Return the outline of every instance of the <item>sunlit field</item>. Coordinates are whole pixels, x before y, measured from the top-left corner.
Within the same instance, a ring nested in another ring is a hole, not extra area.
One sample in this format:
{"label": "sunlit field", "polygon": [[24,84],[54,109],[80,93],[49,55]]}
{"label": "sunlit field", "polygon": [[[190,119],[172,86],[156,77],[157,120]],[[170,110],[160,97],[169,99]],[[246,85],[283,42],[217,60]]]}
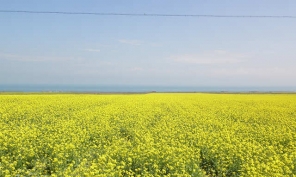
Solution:
{"label": "sunlit field", "polygon": [[109,95],[75,94],[15,94],[11,95],[5,94],[0,95],[0,176],[136,176],[291,176],[296,175],[296,94],[197,94],[191,93],[161,94],[153,94]]}

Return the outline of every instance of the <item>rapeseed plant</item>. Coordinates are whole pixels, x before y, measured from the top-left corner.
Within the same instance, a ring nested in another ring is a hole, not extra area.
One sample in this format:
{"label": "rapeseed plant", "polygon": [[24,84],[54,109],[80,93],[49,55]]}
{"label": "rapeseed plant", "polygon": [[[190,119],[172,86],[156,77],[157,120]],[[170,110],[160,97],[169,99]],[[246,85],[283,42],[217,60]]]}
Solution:
{"label": "rapeseed plant", "polygon": [[9,176],[292,176],[296,174],[296,95],[292,94],[174,94],[156,94],[137,95],[110,95],[68,94],[0,95],[0,177]]}

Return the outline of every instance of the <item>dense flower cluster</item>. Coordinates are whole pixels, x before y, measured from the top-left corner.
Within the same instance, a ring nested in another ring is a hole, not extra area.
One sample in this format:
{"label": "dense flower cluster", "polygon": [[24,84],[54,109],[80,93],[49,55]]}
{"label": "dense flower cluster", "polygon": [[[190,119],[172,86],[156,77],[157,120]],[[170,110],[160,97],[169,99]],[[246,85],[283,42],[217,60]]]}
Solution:
{"label": "dense flower cluster", "polygon": [[296,175],[296,95],[289,94],[160,94],[117,95],[63,94],[0,95],[0,176],[117,176],[291,176]]}

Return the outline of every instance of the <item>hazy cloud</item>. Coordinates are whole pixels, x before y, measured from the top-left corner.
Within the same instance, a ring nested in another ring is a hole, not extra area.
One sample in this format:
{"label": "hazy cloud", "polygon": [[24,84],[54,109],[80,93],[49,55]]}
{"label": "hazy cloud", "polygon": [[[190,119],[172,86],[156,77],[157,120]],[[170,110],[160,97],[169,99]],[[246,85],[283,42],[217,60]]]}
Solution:
{"label": "hazy cloud", "polygon": [[173,61],[182,63],[197,64],[206,64],[210,65],[217,64],[229,64],[245,62],[246,56],[241,54],[234,53],[222,50],[215,50],[213,51],[200,53],[198,54],[193,54],[177,55],[170,57]]}
{"label": "hazy cloud", "polygon": [[148,44],[151,46],[154,47],[163,47],[163,44],[159,43],[153,42]]}
{"label": "hazy cloud", "polygon": [[93,52],[100,52],[100,49],[84,49],[84,51]]}
{"label": "hazy cloud", "polygon": [[121,43],[131,45],[137,46],[141,45],[141,41],[137,40],[130,40],[122,39],[118,41]]}
{"label": "hazy cloud", "polygon": [[0,59],[3,60],[11,60],[15,61],[32,62],[37,62],[54,61],[62,61],[73,60],[73,58],[69,57],[58,57],[38,56],[33,56],[19,55],[3,53],[0,53]]}
{"label": "hazy cloud", "polygon": [[141,67],[135,67],[131,68],[131,71],[140,71],[145,70]]}
{"label": "hazy cloud", "polygon": [[296,74],[296,68],[290,67],[284,67],[286,68],[280,67],[240,67],[238,68],[228,68],[214,69],[210,70],[210,73],[215,76],[225,77],[226,76],[249,76],[264,77],[268,78],[281,77],[294,77]]}

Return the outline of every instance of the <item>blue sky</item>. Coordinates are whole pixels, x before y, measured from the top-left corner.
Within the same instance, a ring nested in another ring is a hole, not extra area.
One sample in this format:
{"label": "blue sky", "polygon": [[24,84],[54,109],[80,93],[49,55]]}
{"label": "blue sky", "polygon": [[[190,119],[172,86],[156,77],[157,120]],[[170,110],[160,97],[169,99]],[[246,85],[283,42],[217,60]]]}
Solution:
{"label": "blue sky", "polygon": [[[207,18],[185,17],[138,17],[116,16],[68,15],[44,14],[0,13],[0,84],[48,84],[115,85],[208,86],[296,86],[295,78],[296,74],[296,19],[240,18]],[[16,0],[2,0],[0,10],[64,11],[91,12],[185,14],[226,15],[289,15],[296,16],[296,1],[292,0],[282,1],[276,0],[242,0],[238,1],[228,0],[221,1],[203,0],[190,0],[180,1],[170,0],[130,1],[108,0],[103,1],[97,0],[80,1],[76,0],[56,0],[46,1],[28,0],[24,1]]]}

